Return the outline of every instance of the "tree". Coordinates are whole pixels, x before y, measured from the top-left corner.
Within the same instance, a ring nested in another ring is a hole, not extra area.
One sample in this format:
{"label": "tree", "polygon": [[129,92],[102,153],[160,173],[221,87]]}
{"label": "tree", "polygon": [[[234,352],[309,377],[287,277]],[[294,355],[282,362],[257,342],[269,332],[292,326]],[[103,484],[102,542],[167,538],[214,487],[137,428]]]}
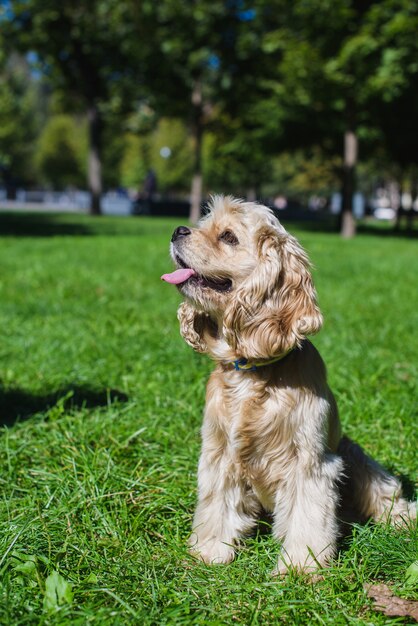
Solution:
{"label": "tree", "polygon": [[[154,54],[158,56],[158,62],[148,66],[152,70],[145,79],[151,88],[151,104],[162,116],[179,117],[190,126],[193,146],[193,172],[191,190],[191,220],[196,221],[200,214],[203,184],[203,150],[205,135],[208,131],[220,136],[228,135],[229,151],[234,154],[235,161],[241,159],[249,165],[248,172],[254,169],[253,155],[260,152],[251,149],[258,132],[256,120],[250,116],[249,111],[255,107],[259,87],[258,75],[262,76],[261,63],[268,60],[260,45],[261,34],[268,25],[267,15],[264,9],[269,3],[259,0],[256,9],[245,9],[245,3],[240,0],[232,0],[228,2],[203,0],[188,2],[180,0],[162,0],[147,4],[153,23]],[[240,140],[233,139],[227,131],[226,124],[243,129]],[[249,178],[259,177],[257,172]],[[242,139],[247,131],[247,141]],[[258,129],[264,130],[265,124]]]}
{"label": "tree", "polygon": [[91,0],[88,4],[83,0],[63,0],[58,4],[52,0],[11,0],[7,18],[3,18],[4,37],[11,49],[16,48],[24,52],[35,52],[37,66],[56,90],[60,90],[65,99],[67,110],[82,111],[87,117],[89,134],[88,169],[88,185],[91,192],[91,213],[100,214],[100,199],[102,191],[102,169],[103,131],[108,111],[120,107],[123,93],[128,94],[129,79],[133,72],[124,43],[132,34],[132,22],[126,11],[126,3],[117,4],[107,0]]}
{"label": "tree", "polygon": [[[199,218],[202,193],[202,150],[204,131],[211,114],[211,91],[216,70],[214,62],[214,42],[219,36],[219,27],[226,10],[226,4],[217,0],[210,2],[206,0],[189,2],[178,0],[163,0],[159,2],[147,2],[146,9],[153,23],[154,62],[146,67],[146,82],[150,85],[152,107],[162,116],[182,118],[190,126],[193,148],[193,162],[191,192],[191,219],[194,223]],[[141,52],[141,42],[136,43],[132,41],[133,56],[137,57]]]}
{"label": "tree", "polygon": [[[358,139],[363,136],[362,153],[371,153],[378,137],[386,137],[385,144],[394,146],[394,135],[390,141],[387,133],[392,125],[379,112],[396,106],[416,83],[417,29],[417,6],[405,0],[361,1],[329,0],[296,0],[280,12],[276,11],[276,29],[266,35],[264,45],[266,52],[278,55],[278,80],[272,89],[280,101],[285,131],[282,137],[282,145],[297,147],[317,144],[330,154],[335,154],[339,145],[343,144],[343,165],[341,172],[343,199],[343,209],[341,217],[341,232],[343,236],[354,236],[355,224],[352,213],[352,200],[355,187],[355,173],[358,157]],[[274,6],[284,8],[279,0]]]}
{"label": "tree", "polygon": [[[377,71],[370,77],[369,84],[370,98],[369,105],[374,111],[375,124],[378,130],[377,140],[392,173],[397,170],[397,182],[401,189],[409,190],[413,196],[418,194],[418,153],[416,145],[416,139],[418,135],[418,118],[416,113],[418,105],[418,41],[416,35],[418,24],[418,5],[403,0],[387,0],[375,5],[370,13],[366,27],[369,34],[377,43],[380,56]],[[401,193],[401,200],[398,213],[397,228],[403,207],[402,200],[405,196]],[[412,219],[412,210],[408,214]]]}
{"label": "tree", "polygon": [[0,175],[5,185],[8,198],[14,198],[17,184],[32,183],[34,174],[32,163],[37,127],[42,121],[43,114],[38,105],[40,98],[40,84],[32,79],[28,65],[24,58],[15,54],[4,60],[0,74]]}
{"label": "tree", "polygon": [[[317,145],[325,154],[334,155],[339,149],[340,140],[344,136],[344,162],[342,170],[343,205],[342,222],[342,233],[346,236],[354,235],[354,222],[352,218],[352,198],[354,187],[354,174],[357,157],[357,145],[358,103],[361,96],[361,74],[364,70],[363,66],[341,62],[345,48],[360,23],[367,3],[347,2],[343,0],[328,1],[314,0],[308,2],[298,1],[288,4],[275,20],[276,28],[265,36],[264,47],[267,53],[276,55],[278,61],[277,82],[273,86],[273,91],[280,102],[283,132],[280,144],[285,149],[297,149]],[[280,0],[277,4],[283,8]]]}
{"label": "tree", "polygon": [[83,120],[76,119],[68,115],[53,115],[49,118],[38,139],[36,152],[34,159],[39,174],[43,182],[56,188],[64,188],[68,186],[81,186],[85,178],[85,166],[87,147],[87,140],[86,126]]}
{"label": "tree", "polygon": [[122,184],[128,187],[141,188],[148,172],[151,168],[155,172],[159,190],[166,194],[174,189],[184,191],[189,187],[192,170],[193,151],[189,135],[185,126],[180,120],[161,118],[155,128],[146,134],[139,135],[130,133],[125,136],[125,148],[121,166],[121,176]]}
{"label": "tree", "polygon": [[241,107],[240,114],[230,115],[225,111],[221,112],[210,125],[204,145],[204,177],[207,185],[212,189],[226,191],[244,196],[250,201],[260,197],[263,184],[271,182],[273,151],[269,145],[271,136],[277,137],[280,132],[276,124],[277,114],[270,115],[270,110],[276,107],[275,101],[271,100],[265,101],[261,99],[254,103],[246,103],[245,107]]}

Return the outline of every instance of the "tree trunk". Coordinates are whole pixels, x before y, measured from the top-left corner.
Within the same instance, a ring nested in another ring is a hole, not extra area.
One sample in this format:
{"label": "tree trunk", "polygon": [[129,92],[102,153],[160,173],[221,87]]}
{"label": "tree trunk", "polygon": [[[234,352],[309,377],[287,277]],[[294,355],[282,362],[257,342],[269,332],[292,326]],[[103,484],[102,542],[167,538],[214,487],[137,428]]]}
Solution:
{"label": "tree trunk", "polygon": [[402,217],[404,213],[404,208],[402,203],[403,193],[403,182],[401,182],[399,186],[399,203],[397,207],[396,214],[396,218],[394,228],[395,231],[399,231],[401,229],[402,221]]}
{"label": "tree trunk", "polygon": [[416,214],[415,211],[415,203],[418,196],[418,180],[414,177],[411,182],[411,194],[412,198],[411,207],[408,216],[408,221],[407,226],[409,234],[412,235],[413,233],[413,222]]}
{"label": "tree trunk", "polygon": [[16,200],[16,186],[14,183],[13,178],[10,173],[8,169],[6,168],[3,175],[4,184],[6,189],[6,199],[12,201]]}
{"label": "tree trunk", "polygon": [[342,208],[340,224],[340,235],[345,238],[350,238],[354,236],[356,231],[356,225],[353,213],[353,196],[355,188],[355,169],[357,161],[358,147],[357,135],[352,127],[344,133],[344,157],[343,174],[342,197]]}
{"label": "tree trunk", "polygon": [[192,127],[192,133],[194,148],[194,154],[193,173],[190,197],[190,221],[194,224],[198,222],[201,214],[202,192],[203,186],[202,163],[203,120],[203,104],[201,83],[196,80],[192,93],[192,108],[193,112]]}
{"label": "tree trunk", "polygon": [[400,185],[393,179],[388,185],[390,207],[394,209],[395,213],[394,227],[395,231],[399,225],[400,209],[400,201],[401,203],[400,194]]}
{"label": "tree trunk", "polygon": [[202,194],[203,180],[201,172],[195,172],[192,179],[190,201],[190,213],[189,218],[192,223],[196,224],[200,218],[201,212]]}
{"label": "tree trunk", "polygon": [[93,215],[101,215],[102,178],[101,147],[102,131],[102,120],[96,104],[92,104],[88,110],[89,136],[88,169],[88,185],[91,196],[90,213]]}

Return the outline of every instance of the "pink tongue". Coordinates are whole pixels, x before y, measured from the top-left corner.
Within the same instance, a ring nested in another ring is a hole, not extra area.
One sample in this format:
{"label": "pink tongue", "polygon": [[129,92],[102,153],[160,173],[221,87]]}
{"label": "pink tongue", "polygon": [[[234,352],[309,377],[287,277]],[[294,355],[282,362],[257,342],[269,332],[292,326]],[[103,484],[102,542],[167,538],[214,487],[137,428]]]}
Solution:
{"label": "pink tongue", "polygon": [[177,285],[182,283],[195,274],[195,270],[188,268],[183,269],[179,269],[169,274],[165,274],[161,276],[161,279],[171,284]]}

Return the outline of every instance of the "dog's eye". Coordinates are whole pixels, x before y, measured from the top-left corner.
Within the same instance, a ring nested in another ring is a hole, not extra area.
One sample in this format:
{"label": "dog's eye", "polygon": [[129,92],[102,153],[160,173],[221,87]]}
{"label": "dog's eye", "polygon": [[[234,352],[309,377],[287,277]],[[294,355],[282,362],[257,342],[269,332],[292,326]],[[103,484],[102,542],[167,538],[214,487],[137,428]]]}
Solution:
{"label": "dog's eye", "polygon": [[219,236],[219,240],[221,240],[226,243],[233,246],[238,245],[239,242],[238,239],[232,231],[228,230],[226,230]]}

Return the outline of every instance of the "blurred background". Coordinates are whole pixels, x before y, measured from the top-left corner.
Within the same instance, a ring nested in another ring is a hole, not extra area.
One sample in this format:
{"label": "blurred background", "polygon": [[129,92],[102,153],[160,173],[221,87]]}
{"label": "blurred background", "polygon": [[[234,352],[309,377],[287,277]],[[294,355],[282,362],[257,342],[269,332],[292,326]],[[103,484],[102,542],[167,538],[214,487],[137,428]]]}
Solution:
{"label": "blurred background", "polygon": [[418,208],[418,3],[405,0],[63,0],[2,0],[0,7],[0,208],[27,208],[118,214],[187,215],[196,222],[206,197],[220,191],[263,201],[293,219],[334,214],[342,235],[353,236],[357,218],[388,221],[392,226],[413,231]]}

